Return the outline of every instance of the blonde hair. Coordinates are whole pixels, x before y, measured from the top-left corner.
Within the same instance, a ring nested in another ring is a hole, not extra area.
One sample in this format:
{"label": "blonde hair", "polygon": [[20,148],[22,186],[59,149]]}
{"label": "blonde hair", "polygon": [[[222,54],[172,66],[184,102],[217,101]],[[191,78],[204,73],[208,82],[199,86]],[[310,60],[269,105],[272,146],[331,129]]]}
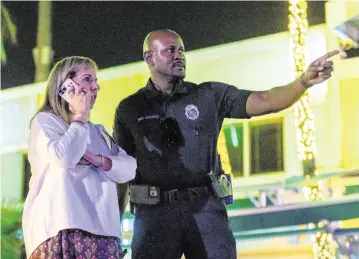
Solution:
{"label": "blonde hair", "polygon": [[97,70],[98,68],[97,64],[91,59],[86,57],[76,56],[71,56],[62,59],[55,64],[50,73],[48,77],[44,103],[43,104],[36,114],[40,112],[47,112],[52,113],[62,118],[69,124],[71,123],[71,116],[72,112],[70,110],[69,105],[58,93],[58,88],[64,83],[67,78],[73,78],[77,72],[84,69],[93,68]]}

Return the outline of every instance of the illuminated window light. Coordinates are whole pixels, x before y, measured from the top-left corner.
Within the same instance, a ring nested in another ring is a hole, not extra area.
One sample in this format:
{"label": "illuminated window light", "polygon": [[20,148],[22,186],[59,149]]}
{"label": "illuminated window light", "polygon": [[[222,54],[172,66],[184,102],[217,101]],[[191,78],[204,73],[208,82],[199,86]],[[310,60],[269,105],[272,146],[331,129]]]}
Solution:
{"label": "illuminated window light", "polygon": [[237,133],[236,129],[232,124],[230,127],[230,131],[232,143],[233,147],[238,147],[239,145]]}

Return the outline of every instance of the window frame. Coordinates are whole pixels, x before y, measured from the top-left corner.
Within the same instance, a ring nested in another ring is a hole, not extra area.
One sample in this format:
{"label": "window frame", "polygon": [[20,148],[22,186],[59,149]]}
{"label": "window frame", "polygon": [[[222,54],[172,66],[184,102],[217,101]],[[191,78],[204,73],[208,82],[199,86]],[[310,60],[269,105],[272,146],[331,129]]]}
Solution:
{"label": "window frame", "polygon": [[[285,176],[286,172],[286,147],[285,143],[286,139],[286,115],[283,111],[279,113],[271,114],[262,116],[254,117],[250,119],[225,119],[225,120],[222,126],[222,130],[227,126],[231,125],[242,124],[243,126],[243,148],[242,150],[243,158],[242,162],[243,166],[243,176],[233,178],[234,182],[244,182],[241,180],[248,178],[255,178],[260,177],[265,178],[269,177],[272,178],[281,179]],[[283,170],[281,171],[266,172],[264,173],[251,174],[251,150],[250,152],[251,145],[251,141],[250,124],[263,124],[278,121],[282,121],[282,132],[283,144],[282,148],[283,158]]]}

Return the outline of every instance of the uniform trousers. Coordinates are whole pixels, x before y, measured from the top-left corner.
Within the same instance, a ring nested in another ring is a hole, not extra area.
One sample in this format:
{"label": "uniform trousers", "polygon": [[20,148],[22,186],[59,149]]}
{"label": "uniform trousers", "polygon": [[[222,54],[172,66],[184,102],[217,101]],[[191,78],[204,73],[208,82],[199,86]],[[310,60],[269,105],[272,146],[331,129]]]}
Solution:
{"label": "uniform trousers", "polygon": [[186,259],[236,259],[236,243],[229,224],[229,220],[224,201],[211,194],[209,196],[196,199],[179,201],[172,203],[164,203],[157,205],[135,205],[135,211],[134,234],[132,242],[132,259],[180,259],[184,253]]}

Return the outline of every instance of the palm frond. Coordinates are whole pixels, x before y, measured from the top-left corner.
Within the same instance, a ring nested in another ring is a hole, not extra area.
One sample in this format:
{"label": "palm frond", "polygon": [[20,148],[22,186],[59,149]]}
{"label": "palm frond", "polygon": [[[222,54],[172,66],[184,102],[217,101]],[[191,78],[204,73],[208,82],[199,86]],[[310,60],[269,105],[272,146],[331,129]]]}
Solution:
{"label": "palm frond", "polygon": [[1,61],[2,63],[6,63],[6,56],[7,58],[5,47],[5,42],[9,41],[12,44],[17,44],[17,30],[15,25],[9,12],[2,2],[1,7],[1,40],[0,38],[1,46]]}

